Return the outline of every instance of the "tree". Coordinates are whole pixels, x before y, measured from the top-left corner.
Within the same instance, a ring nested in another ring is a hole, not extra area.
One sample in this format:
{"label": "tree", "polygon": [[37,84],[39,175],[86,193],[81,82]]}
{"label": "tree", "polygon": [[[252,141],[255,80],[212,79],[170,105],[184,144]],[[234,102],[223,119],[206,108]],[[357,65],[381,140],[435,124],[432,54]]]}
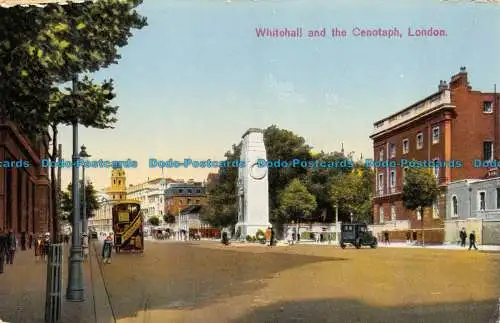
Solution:
{"label": "tree", "polygon": [[153,226],[158,226],[160,224],[160,220],[157,216],[153,216],[148,219],[148,223]]}
{"label": "tree", "polygon": [[333,205],[337,205],[339,209],[339,213],[348,216],[352,213],[356,220],[360,221],[369,222],[372,217],[371,211],[372,209],[372,193],[373,173],[374,172],[358,163],[352,170],[348,172],[340,173],[332,179],[330,191],[331,191],[330,200]]}
{"label": "tree", "polygon": [[[273,161],[279,160],[286,161],[290,161],[294,159],[298,159],[304,161],[311,160],[311,147],[305,143],[305,139],[288,130],[278,128],[275,124],[265,129],[264,134],[264,139],[267,155],[267,159]],[[302,167],[288,167],[284,168],[271,168],[268,170],[269,192],[269,200],[270,220],[280,228],[282,218],[280,215],[280,202],[279,197],[281,193],[294,178],[305,178],[308,170]]]}
{"label": "tree", "polygon": [[[237,191],[238,169],[237,167],[223,167],[219,169],[219,178],[217,182],[207,188],[208,204],[201,208],[200,218],[214,227],[221,229],[227,227],[236,225],[237,220],[238,208]],[[231,151],[226,152],[225,156],[228,163],[239,162],[241,151],[241,144],[233,146]]]}
{"label": "tree", "polygon": [[422,242],[423,246],[425,241],[424,236],[424,208],[428,207],[432,207],[438,196],[439,190],[435,176],[433,174],[432,169],[426,168],[410,168],[406,170],[404,177],[405,181],[403,188],[403,204],[406,209],[414,211],[419,211],[421,216]]}
{"label": "tree", "polygon": [[[113,117],[118,109],[109,104],[114,97],[112,80],[105,81],[101,84],[96,84],[88,77],[77,83],[78,93],[63,92],[58,85],[72,79],[75,74],[87,72],[92,73],[117,62],[120,57],[117,50],[126,45],[132,29],[140,29],[147,25],[146,19],[133,10],[143,2],[139,0],[104,0],[97,2],[88,2],[64,5],[49,5],[43,8],[18,6],[0,10],[0,102],[2,117],[18,123],[31,139],[35,138],[49,127],[52,129],[53,150],[49,157],[55,162],[57,155],[57,127],[61,124],[70,124],[76,121],[85,126],[103,129],[108,128],[117,120]],[[58,219],[58,195],[56,189],[55,169],[51,169],[51,174],[53,202],[55,206],[53,218]],[[57,221],[54,221],[54,232],[57,232]]]}
{"label": "tree", "polygon": [[[93,185],[90,181],[87,181],[85,187],[86,196],[85,194],[86,202],[86,213],[89,219],[94,216],[94,211],[99,210],[99,202],[97,197],[97,193]],[[72,188],[72,184],[70,183],[67,188],[67,191],[62,193],[62,210],[67,214],[67,218],[62,219],[71,222],[73,217],[73,211]],[[83,190],[80,189],[80,216],[82,219],[83,213]],[[80,179],[80,188],[83,183]]]}
{"label": "tree", "polygon": [[292,180],[282,192],[279,197],[280,209],[280,214],[287,222],[291,220],[298,222],[311,216],[317,207],[316,198],[309,192],[304,184],[297,178]]}
{"label": "tree", "polygon": [[[333,207],[331,201],[331,189],[334,178],[344,173],[352,171],[350,167],[314,167],[308,169],[306,185],[308,189],[316,198],[318,206],[317,210],[314,212],[313,217],[318,221],[329,222],[333,222]],[[313,156],[313,160],[323,163],[347,163],[348,159],[343,153],[338,152],[330,153],[321,152]],[[323,164],[327,166],[329,164]]]}
{"label": "tree", "polygon": [[163,218],[164,222],[170,224],[174,224],[176,221],[176,217],[172,213],[168,213],[163,216]]}

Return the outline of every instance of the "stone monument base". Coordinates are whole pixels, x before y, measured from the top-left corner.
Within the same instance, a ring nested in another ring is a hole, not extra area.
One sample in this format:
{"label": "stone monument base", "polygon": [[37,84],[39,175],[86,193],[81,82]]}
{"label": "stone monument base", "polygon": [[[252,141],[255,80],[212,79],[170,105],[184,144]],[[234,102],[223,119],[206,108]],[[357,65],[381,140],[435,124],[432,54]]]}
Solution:
{"label": "stone monument base", "polygon": [[254,237],[259,230],[263,231],[265,233],[268,228],[271,227],[271,223],[263,224],[255,224],[241,223],[237,223],[235,227],[237,233],[239,228],[241,232],[241,233],[239,237],[237,237],[237,239],[242,240],[246,240],[246,237],[249,236]]}

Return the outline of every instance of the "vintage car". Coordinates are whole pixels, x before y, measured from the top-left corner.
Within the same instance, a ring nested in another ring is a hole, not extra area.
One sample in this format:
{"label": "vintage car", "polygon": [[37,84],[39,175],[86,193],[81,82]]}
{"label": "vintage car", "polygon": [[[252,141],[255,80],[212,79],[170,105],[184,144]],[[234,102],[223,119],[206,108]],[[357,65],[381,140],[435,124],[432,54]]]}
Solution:
{"label": "vintage car", "polygon": [[341,226],[340,244],[341,248],[345,248],[348,243],[354,246],[358,249],[364,246],[369,246],[372,248],[376,248],[378,244],[377,238],[369,231],[366,223],[346,223]]}

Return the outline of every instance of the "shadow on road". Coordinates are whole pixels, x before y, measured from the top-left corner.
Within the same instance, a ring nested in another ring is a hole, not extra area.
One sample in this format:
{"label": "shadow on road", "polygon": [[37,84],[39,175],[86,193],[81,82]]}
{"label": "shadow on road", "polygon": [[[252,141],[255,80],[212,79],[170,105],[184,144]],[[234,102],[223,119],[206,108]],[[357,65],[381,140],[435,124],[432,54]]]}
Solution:
{"label": "shadow on road", "polygon": [[201,307],[215,300],[247,294],[266,286],[266,280],[285,270],[314,263],[346,260],[341,258],[331,258],[292,254],[239,251],[228,249],[218,249],[198,247],[190,244],[148,244],[144,254],[114,254],[111,265],[103,265],[103,273],[112,306],[117,319],[136,316],[138,312],[151,310],[172,309],[183,309],[187,310]]}
{"label": "shadow on road", "polygon": [[419,305],[403,307],[376,307],[355,300],[341,299],[321,299],[308,301],[297,301],[273,304],[268,306],[256,308],[245,316],[232,321],[230,323],[261,323],[316,322],[314,323],[329,322],[335,323],[358,322],[383,323],[389,322],[396,323],[416,322],[435,323],[443,323],[447,322],[462,323],[496,322],[494,316],[496,305],[496,300],[480,302],[460,303],[445,303],[429,305]]}

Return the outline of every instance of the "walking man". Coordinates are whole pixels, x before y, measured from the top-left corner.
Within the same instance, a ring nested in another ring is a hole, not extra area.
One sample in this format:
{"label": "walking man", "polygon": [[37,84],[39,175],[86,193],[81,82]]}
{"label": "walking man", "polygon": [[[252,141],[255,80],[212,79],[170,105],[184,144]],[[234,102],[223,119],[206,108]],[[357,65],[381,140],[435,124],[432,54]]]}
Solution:
{"label": "walking man", "polygon": [[14,256],[15,258],[15,253],[17,249],[17,240],[15,235],[11,229],[7,237],[7,248],[8,246],[7,255],[7,264],[13,264]]}
{"label": "walking man", "polygon": [[469,240],[470,244],[469,245],[469,249],[467,250],[471,250],[473,247],[475,250],[479,250],[478,249],[476,246],[476,237],[474,229],[469,236]]}
{"label": "walking man", "polygon": [[460,246],[465,248],[466,247],[466,243],[467,235],[465,228],[462,228],[460,232]]}
{"label": "walking man", "polygon": [[82,236],[82,244],[81,242],[82,248],[82,255],[84,260],[86,260],[88,258],[89,252],[89,241],[88,236],[85,232]]}

